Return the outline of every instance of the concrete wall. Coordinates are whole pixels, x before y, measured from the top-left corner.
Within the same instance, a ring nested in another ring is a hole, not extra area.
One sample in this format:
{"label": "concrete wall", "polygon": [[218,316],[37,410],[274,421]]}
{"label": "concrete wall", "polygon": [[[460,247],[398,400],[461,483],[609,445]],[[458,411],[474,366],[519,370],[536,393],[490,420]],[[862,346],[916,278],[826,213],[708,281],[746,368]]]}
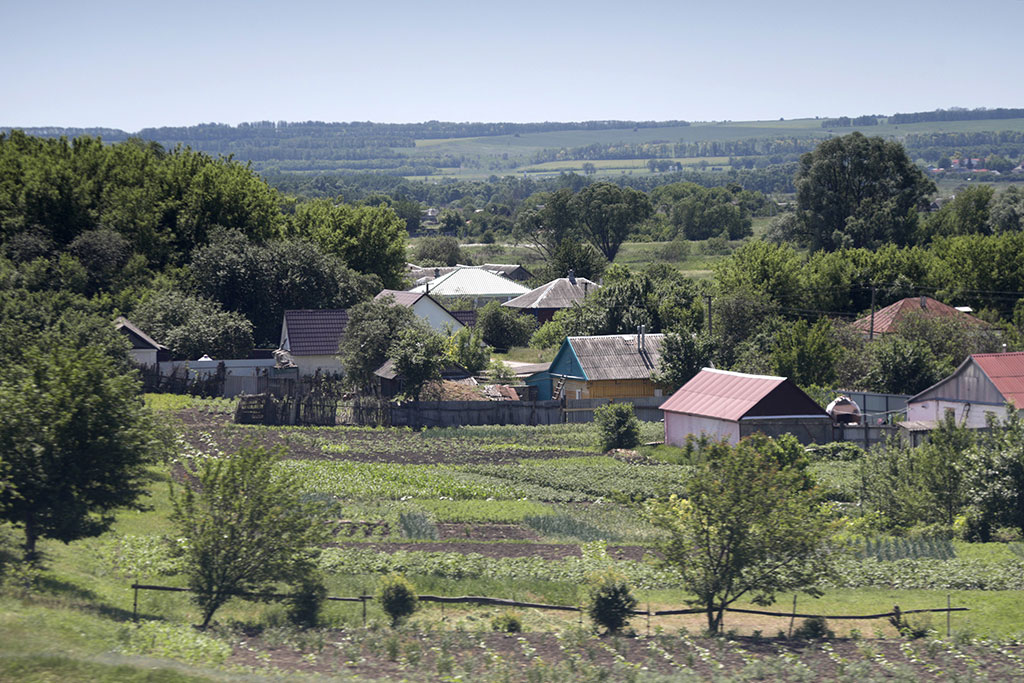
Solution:
{"label": "concrete wall", "polygon": [[300,375],[305,376],[313,376],[318,370],[322,373],[340,373],[343,369],[341,363],[337,357],[333,355],[320,355],[298,356],[292,355],[293,360],[299,369]]}
{"label": "concrete wall", "polygon": [[911,421],[941,421],[948,410],[952,411],[957,422],[970,428],[984,428],[987,424],[987,414],[990,413],[1001,419],[1006,417],[1006,406],[1002,404],[995,405],[943,399],[928,399],[907,404],[907,419]]}
{"label": "concrete wall", "polygon": [[685,443],[687,436],[691,434],[697,435],[704,434],[715,439],[727,439],[732,445],[740,440],[740,424],[737,422],[677,413],[665,412],[665,441],[667,445],[681,446]]}

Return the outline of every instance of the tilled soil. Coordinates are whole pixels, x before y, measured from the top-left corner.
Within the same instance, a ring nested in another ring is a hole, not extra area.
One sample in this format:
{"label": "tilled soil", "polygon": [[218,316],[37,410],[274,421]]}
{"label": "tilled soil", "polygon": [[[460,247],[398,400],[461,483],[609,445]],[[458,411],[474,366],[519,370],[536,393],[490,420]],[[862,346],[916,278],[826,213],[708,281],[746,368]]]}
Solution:
{"label": "tilled soil", "polygon": [[[465,554],[477,554],[492,558],[535,557],[551,560],[582,556],[580,546],[576,544],[501,542],[450,541],[448,542],[344,542],[337,544],[341,547],[371,548],[385,554],[404,551],[449,552]],[[607,551],[609,556],[615,559],[641,560],[647,549],[640,546],[608,546]]]}

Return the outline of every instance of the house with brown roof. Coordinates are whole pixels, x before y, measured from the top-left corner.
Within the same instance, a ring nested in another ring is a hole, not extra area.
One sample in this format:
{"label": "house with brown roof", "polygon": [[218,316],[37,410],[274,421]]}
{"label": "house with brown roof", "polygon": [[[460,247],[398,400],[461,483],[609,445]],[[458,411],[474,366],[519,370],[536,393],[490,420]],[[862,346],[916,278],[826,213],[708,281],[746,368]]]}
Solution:
{"label": "house with brown roof", "polygon": [[504,306],[535,315],[539,324],[550,321],[556,312],[582,303],[587,296],[598,289],[601,286],[585,278],[576,278],[571,271],[567,278],[558,278],[502,304]]}
{"label": "house with brown roof", "polygon": [[[987,323],[953,307],[926,296],[905,298],[877,311],[872,315],[865,316],[852,323],[852,327],[866,336],[871,337],[895,332],[901,322],[912,316],[916,316],[928,319],[945,319],[961,321],[965,324],[978,327],[988,327]],[[874,329],[872,334],[872,324]]]}
{"label": "house with brown roof", "polygon": [[682,446],[689,435],[704,435],[734,443],[745,437],[758,432],[773,436],[783,433],[792,433],[803,443],[827,443],[832,441],[832,419],[820,406],[788,378],[747,374],[708,368],[704,368],[660,406],[664,414],[665,444]]}
{"label": "house with brown roof", "polygon": [[1024,409],[1024,352],[972,354],[948,377],[909,399],[907,406],[907,422],[903,424],[912,430],[933,428],[950,410],[958,423],[973,428],[982,428],[986,426],[989,415],[1002,419],[1006,416],[1008,403],[1012,403],[1017,409]]}
{"label": "house with brown roof", "polygon": [[341,309],[322,309],[320,310],[288,310],[284,312],[279,348],[289,352],[301,375],[312,375],[319,371],[323,373],[341,373],[342,367],[337,355],[340,342],[348,323],[348,311]]}
{"label": "house with brown roof", "polygon": [[527,383],[538,386],[538,399],[543,400],[566,397],[575,399],[598,398],[617,399],[662,396],[662,388],[652,380],[660,364],[663,334],[633,334],[568,337],[563,343],[546,373],[538,373],[528,378]]}

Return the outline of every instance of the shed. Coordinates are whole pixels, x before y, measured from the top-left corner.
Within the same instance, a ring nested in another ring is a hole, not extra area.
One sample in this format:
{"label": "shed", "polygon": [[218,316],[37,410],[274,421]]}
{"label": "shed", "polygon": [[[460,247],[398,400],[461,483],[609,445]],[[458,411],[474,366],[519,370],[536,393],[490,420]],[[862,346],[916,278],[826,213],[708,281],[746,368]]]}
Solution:
{"label": "shed", "polygon": [[576,278],[570,273],[569,277],[555,279],[520,296],[503,303],[502,306],[513,308],[532,314],[537,318],[538,323],[542,324],[551,320],[556,312],[582,303],[589,294],[601,286],[585,278]]}
{"label": "shed", "polygon": [[139,328],[124,317],[120,316],[114,320],[115,330],[127,336],[131,344],[129,355],[136,364],[144,366],[156,366],[158,362],[171,361],[171,351],[165,346],[157,342]]}
{"label": "shed", "polygon": [[936,423],[944,417],[947,411],[952,411],[958,423],[974,428],[986,427],[988,415],[1000,418],[1006,417],[1006,404],[1011,403],[1018,408],[1024,408],[1024,352],[972,354],[948,377],[912,397],[907,403],[907,420],[916,423],[928,422]]}
{"label": "shed", "polygon": [[664,416],[666,444],[680,446],[684,444],[688,435],[706,435],[736,443],[742,438],[758,432],[771,436],[792,433],[803,443],[826,443],[832,441],[832,422],[826,411],[789,379],[781,377],[756,375],[704,368],[660,406]]}
{"label": "shed", "polygon": [[651,378],[660,365],[663,334],[633,334],[568,337],[563,343],[546,373],[536,373],[526,383],[539,386],[539,400],[558,399],[564,396],[580,399],[591,398],[632,398],[661,396],[662,389]]}

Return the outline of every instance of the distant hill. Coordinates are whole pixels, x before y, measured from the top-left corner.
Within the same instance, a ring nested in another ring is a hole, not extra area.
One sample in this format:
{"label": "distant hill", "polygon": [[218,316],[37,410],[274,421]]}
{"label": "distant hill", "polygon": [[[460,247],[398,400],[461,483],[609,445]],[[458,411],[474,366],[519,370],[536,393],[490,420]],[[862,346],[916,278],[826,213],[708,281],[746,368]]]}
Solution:
{"label": "distant hill", "polygon": [[135,136],[154,141],[169,149],[181,144],[212,155],[230,156],[251,163],[255,169],[268,175],[379,174],[416,178],[438,176],[480,180],[494,175],[525,174],[541,177],[573,172],[604,176],[660,174],[668,172],[755,169],[793,163],[823,139],[855,130],[901,140],[913,157],[932,163],[956,153],[977,157],[998,154],[1016,161],[1024,152],[1024,109],[956,109],[884,115],[748,122],[608,121],[519,123],[460,123],[435,121],[407,124],[360,122],[341,123],[264,121],[232,125],[212,123],[183,127],[146,128],[134,133],[112,128],[25,127],[25,133],[43,137],[95,135],[112,144]]}

